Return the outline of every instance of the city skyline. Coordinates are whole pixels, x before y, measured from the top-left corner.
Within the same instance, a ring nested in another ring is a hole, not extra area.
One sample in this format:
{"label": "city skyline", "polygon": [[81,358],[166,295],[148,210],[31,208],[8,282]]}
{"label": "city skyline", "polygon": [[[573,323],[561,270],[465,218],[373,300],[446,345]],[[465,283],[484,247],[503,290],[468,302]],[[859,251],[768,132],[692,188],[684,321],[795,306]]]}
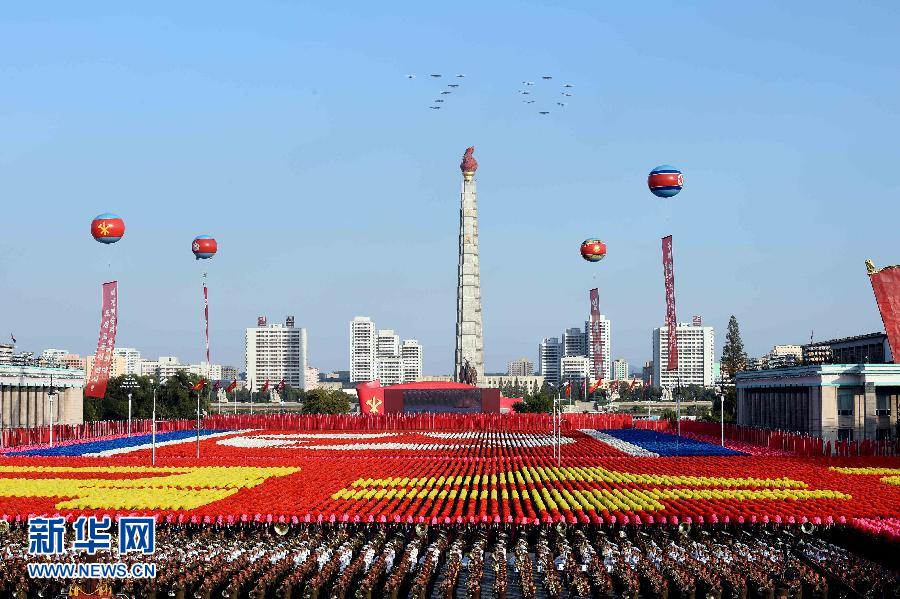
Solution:
{"label": "city skyline", "polygon": [[[673,233],[678,315],[703,314],[706,323],[723,332],[732,313],[739,319],[748,355],[761,355],[774,345],[845,336],[883,330],[862,262],[897,263],[892,224],[900,213],[891,199],[891,141],[899,131],[891,12],[883,6],[816,5],[816,28],[796,29],[786,7],[769,5],[698,9],[656,4],[657,22],[679,33],[655,36],[636,6],[517,7],[500,1],[468,22],[464,43],[440,25],[457,18],[465,5],[419,7],[371,32],[375,8],[274,7],[263,16],[194,5],[162,18],[158,7],[14,6],[0,25],[0,72],[16,83],[0,106],[7,142],[0,151],[0,170],[10,226],[0,245],[0,325],[18,337],[20,350],[68,347],[84,356],[95,348],[100,282],[116,278],[121,288],[119,343],[153,355],[178,355],[192,363],[204,359],[201,269],[209,271],[211,361],[241,365],[244,325],[261,311],[293,315],[309,331],[310,361],[326,372],[345,364],[346,320],[361,312],[410,332],[428,349],[424,372],[447,373],[453,362],[459,151],[474,143],[481,161],[479,232],[486,371],[501,372],[511,358],[534,355],[534,341],[573,324],[561,315],[583,312],[587,288],[599,287],[601,310],[616,322],[616,354],[637,365],[651,358],[646,336],[664,317],[659,237]],[[545,72],[573,83],[577,101],[542,120],[511,99],[520,80]],[[466,72],[455,107],[431,112],[420,104],[429,91],[406,73]],[[646,193],[646,174],[664,161],[684,169],[685,189],[665,202]],[[122,215],[128,231],[115,247],[100,247],[86,233],[90,218],[108,210]],[[189,241],[203,232],[219,239],[219,255],[200,267],[190,254]],[[581,240],[596,235],[609,244],[601,264],[583,264],[576,249]],[[842,249],[786,265],[797,256],[809,256],[809,238],[797,226]],[[521,41],[550,27],[572,32],[550,48]],[[35,243],[33,207],[40,206],[44,243]],[[292,226],[303,222],[302,236],[280,232],[280,215]],[[647,72],[673,72],[664,92]],[[538,241],[542,250],[522,259],[515,249]],[[810,175],[823,168],[836,175],[826,181]],[[846,210],[847,198],[861,198],[858,210]]]}

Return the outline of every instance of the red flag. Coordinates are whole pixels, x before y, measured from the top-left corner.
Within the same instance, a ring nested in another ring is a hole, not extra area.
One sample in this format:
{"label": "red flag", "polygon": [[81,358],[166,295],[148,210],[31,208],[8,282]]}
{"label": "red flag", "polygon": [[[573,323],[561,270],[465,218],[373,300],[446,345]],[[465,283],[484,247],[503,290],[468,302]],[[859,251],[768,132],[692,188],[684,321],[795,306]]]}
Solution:
{"label": "red flag", "polygon": [[667,371],[678,370],[677,326],[675,300],[675,288],[672,243],[672,235],[662,238],[662,252],[664,271],[664,278],[666,298],[666,317],[665,322],[667,329],[668,358],[666,367]]}
{"label": "red flag", "polygon": [[260,391],[260,393],[265,393],[268,391],[270,384],[269,380],[267,379],[264,385]]}
{"label": "red flag", "polygon": [[569,384],[568,382],[564,384],[565,390],[565,395],[567,398],[571,396],[571,389],[570,382]]}
{"label": "red flag", "polygon": [[100,330],[94,362],[86,382],[85,391],[85,397],[104,398],[110,373],[117,330],[117,281],[112,281],[102,284],[102,301]]}
{"label": "red flag", "polygon": [[231,392],[235,390],[237,386],[237,381],[236,379],[225,389],[226,393]]}
{"label": "red flag", "polygon": [[593,394],[602,384],[602,379],[598,379],[595,384],[589,386],[589,394]]}
{"label": "red flag", "polygon": [[281,380],[276,387],[276,391],[280,392],[284,391],[285,387],[285,379],[281,379]]}
{"label": "red flag", "polygon": [[206,386],[207,382],[204,378],[201,377],[199,381],[194,385],[190,388],[193,390],[197,391],[201,390]]}
{"label": "red flag", "polygon": [[900,268],[892,266],[876,270],[871,266],[869,274],[869,278],[874,291],[878,308],[881,315],[894,363],[900,363]]}

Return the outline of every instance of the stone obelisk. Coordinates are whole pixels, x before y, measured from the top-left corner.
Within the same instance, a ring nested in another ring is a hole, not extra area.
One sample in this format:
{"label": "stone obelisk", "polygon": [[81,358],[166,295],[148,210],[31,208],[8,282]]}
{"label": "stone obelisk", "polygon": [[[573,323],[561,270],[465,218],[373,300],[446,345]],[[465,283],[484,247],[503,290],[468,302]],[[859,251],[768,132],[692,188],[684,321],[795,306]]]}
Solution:
{"label": "stone obelisk", "polygon": [[457,306],[456,344],[454,376],[457,381],[477,384],[483,380],[484,374],[482,317],[477,218],[477,197],[475,175],[478,165],[473,156],[474,146],[466,149],[460,168],[463,176],[460,212]]}

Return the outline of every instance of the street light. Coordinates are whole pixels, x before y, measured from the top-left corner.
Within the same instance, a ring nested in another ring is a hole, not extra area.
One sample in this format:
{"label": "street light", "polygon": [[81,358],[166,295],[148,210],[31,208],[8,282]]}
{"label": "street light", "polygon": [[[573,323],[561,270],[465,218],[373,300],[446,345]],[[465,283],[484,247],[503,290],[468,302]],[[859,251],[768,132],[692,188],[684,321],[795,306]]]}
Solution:
{"label": "street light", "polygon": [[725,446],[724,439],[724,412],[725,390],[725,382],[723,381],[719,383],[720,413],[720,420],[721,442],[721,446],[724,447]]}
{"label": "street light", "polygon": [[54,385],[51,376],[51,383],[47,392],[49,405],[49,447],[53,447],[54,430],[53,409],[53,400],[54,396],[58,395],[59,391],[55,385]]}
{"label": "street light", "polygon": [[127,433],[129,437],[132,433],[132,394],[133,390],[139,388],[137,381],[131,376],[127,376],[122,383],[120,387],[127,390],[128,402],[128,418]]}
{"label": "street light", "polygon": [[167,382],[167,378],[160,379],[156,385],[155,382],[151,377],[150,381],[153,386],[152,420],[151,426],[152,436],[152,442],[151,461],[152,465],[155,465],[156,455],[156,431],[157,425],[156,410],[157,390],[159,386],[164,384]]}

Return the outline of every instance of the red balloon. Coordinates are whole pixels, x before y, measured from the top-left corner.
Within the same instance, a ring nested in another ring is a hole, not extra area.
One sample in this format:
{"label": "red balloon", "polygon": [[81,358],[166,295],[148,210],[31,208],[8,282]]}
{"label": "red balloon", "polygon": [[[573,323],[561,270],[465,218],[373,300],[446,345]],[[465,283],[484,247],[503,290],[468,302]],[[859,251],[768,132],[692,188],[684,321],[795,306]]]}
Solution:
{"label": "red balloon", "polygon": [[597,262],[601,260],[605,257],[607,249],[605,243],[598,239],[588,239],[582,242],[580,249],[581,254],[584,259],[591,262]]}

